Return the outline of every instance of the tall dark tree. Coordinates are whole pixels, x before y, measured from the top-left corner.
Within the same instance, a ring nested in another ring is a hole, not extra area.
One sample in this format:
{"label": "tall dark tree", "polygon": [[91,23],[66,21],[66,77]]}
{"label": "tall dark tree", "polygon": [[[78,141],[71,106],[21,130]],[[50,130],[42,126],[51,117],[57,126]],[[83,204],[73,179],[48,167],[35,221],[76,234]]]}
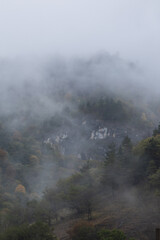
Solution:
{"label": "tall dark tree", "polygon": [[113,166],[115,164],[116,160],[116,146],[114,142],[112,142],[108,147],[108,151],[106,152],[106,156],[104,164],[106,165],[104,166],[112,165]]}
{"label": "tall dark tree", "polygon": [[119,161],[121,166],[123,167],[127,167],[131,161],[132,159],[132,148],[133,146],[131,140],[127,135],[123,140],[122,143],[119,148],[118,155]]}

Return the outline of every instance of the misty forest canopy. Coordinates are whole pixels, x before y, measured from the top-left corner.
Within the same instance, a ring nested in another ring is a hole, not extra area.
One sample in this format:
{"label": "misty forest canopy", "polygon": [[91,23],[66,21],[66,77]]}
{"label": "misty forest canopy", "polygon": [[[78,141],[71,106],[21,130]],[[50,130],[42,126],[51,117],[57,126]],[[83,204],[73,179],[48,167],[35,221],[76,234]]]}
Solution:
{"label": "misty forest canopy", "polygon": [[[100,97],[119,98],[126,100],[126,96],[130,98],[130,101],[143,100],[142,93],[145,86],[142,85],[143,77],[138,68],[132,63],[128,63],[124,61],[117,56],[111,56],[108,54],[99,54],[101,55],[96,55],[89,59],[78,59],[67,61],[61,59],[57,59],[46,61],[25,61],[20,59],[16,61],[1,60],[0,65],[0,72],[1,70],[0,79],[2,84],[1,89],[1,108],[2,113],[15,113],[15,104],[17,110],[25,112],[27,111],[31,111],[31,106],[35,113],[35,114],[42,113],[42,107],[46,114],[53,114],[64,106],[64,102],[69,101],[71,102],[80,101],[87,96],[90,98]],[[5,106],[2,102],[6,102]]]}
{"label": "misty forest canopy", "polygon": [[158,124],[160,117],[159,98],[154,95],[154,100],[151,90],[143,83],[145,77],[136,64],[125,61],[118,56],[105,53],[84,59],[65,60],[61,58],[40,61],[19,59],[14,61],[0,60],[0,79],[1,83],[0,94],[0,216],[0,240],[38,239],[47,240],[57,239],[88,240],[101,240],[154,239],[154,230],[159,223],[160,183],[160,128]]}

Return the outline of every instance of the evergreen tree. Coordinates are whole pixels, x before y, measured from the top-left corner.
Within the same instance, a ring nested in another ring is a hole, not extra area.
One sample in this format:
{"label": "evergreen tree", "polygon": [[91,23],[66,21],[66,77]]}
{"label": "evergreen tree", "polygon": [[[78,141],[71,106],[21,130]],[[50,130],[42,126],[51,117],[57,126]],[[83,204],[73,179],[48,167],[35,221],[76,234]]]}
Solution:
{"label": "evergreen tree", "polygon": [[155,136],[159,134],[160,134],[160,124],[159,122],[158,128],[154,129],[153,132],[153,136]]}
{"label": "evergreen tree", "polygon": [[112,165],[113,166],[115,164],[116,160],[116,146],[114,142],[112,142],[108,147],[108,151],[106,152],[106,156],[104,164],[106,165],[104,166]]}
{"label": "evergreen tree", "polygon": [[120,161],[121,166],[125,167],[129,167],[128,166],[131,161],[132,157],[132,144],[131,139],[127,136],[125,137],[124,138],[121,145],[120,145],[118,153],[119,163]]}

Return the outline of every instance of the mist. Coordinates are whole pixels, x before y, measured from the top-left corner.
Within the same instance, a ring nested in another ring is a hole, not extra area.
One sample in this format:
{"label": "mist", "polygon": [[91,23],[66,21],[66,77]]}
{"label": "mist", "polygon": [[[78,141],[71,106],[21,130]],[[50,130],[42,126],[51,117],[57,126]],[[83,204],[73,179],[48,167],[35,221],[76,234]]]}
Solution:
{"label": "mist", "polygon": [[54,111],[59,111],[67,104],[65,101],[64,96],[68,94],[75,95],[78,91],[82,93],[88,93],[94,96],[94,93],[98,94],[98,91],[103,94],[117,95],[117,97],[126,98],[135,101],[137,100],[136,96],[142,100],[148,98],[148,101],[152,96],[153,92],[158,91],[155,86],[151,86],[149,77],[145,75],[144,70],[133,62],[125,61],[117,55],[112,55],[106,52],[102,52],[87,58],[76,58],[68,60],[62,57],[54,58],[47,58],[39,60],[39,59],[22,58],[11,60],[1,60],[0,65],[1,97],[1,114],[9,114],[15,111],[25,111],[29,110],[35,114],[39,114],[48,117],[48,114],[54,114]]}
{"label": "mist", "polygon": [[[18,0],[5,2],[0,0],[0,159],[0,227],[4,231],[7,226],[16,226],[24,223],[31,224],[39,220],[51,226],[59,227],[71,219],[75,222],[84,219],[92,222],[96,228],[104,224],[108,228],[123,229],[128,237],[134,237],[148,240],[146,230],[150,225],[152,234],[159,221],[159,163],[159,139],[160,129],[158,125],[160,116],[159,62],[160,58],[159,47],[160,40],[159,27],[159,11],[160,3],[156,0],[152,1],[122,0],[109,1],[83,0],[79,2],[71,0],[66,1]],[[20,214],[17,218],[13,218],[15,212]]]}
{"label": "mist", "polygon": [[126,0],[116,0],[112,2],[103,0],[99,2],[89,0],[80,2],[71,0],[67,1],[36,1],[21,1],[17,0],[13,2],[9,0],[6,2],[0,1],[0,29],[1,41],[0,48],[1,56],[12,58],[19,56],[35,56],[40,57],[51,56],[57,54],[67,57],[78,56],[87,56],[92,55],[99,51],[108,51],[112,54],[119,53],[121,57],[130,61],[137,62],[157,81],[159,77],[159,69],[158,65],[159,59],[159,37],[159,3],[157,0],[151,1],[144,1],[132,0],[129,2]]}
{"label": "mist", "polygon": [[[39,151],[44,152],[45,145],[52,151],[58,151],[59,156],[54,159],[60,159],[61,167],[67,167],[68,171],[63,174],[63,178],[68,176],[73,173],[73,169],[77,169],[77,167],[83,165],[83,160],[98,158],[105,159],[106,145],[115,140],[119,146],[123,138],[128,134],[133,137],[134,141],[138,141],[145,135],[144,131],[137,130],[131,117],[128,123],[122,121],[121,126],[116,122],[105,121],[80,111],[80,105],[87,100],[92,101],[100,99],[111,98],[128,103],[140,112],[145,111],[148,120],[156,124],[158,119],[151,117],[152,112],[151,107],[147,107],[151,100],[154,89],[150,84],[143,71],[136,63],[124,60],[118,54],[112,55],[106,52],[101,52],[89,57],[81,57],[67,59],[63,57],[56,57],[40,59],[34,58],[20,58],[1,60],[0,65],[0,79],[1,85],[0,104],[1,112],[0,119],[6,129],[12,134],[18,131],[27,136],[32,135],[30,128],[37,128],[39,133],[35,135],[37,140],[41,142],[42,146],[38,147]],[[34,171],[27,170],[24,176],[29,187],[33,191],[37,191],[41,195],[46,187],[56,185],[57,181],[61,178],[61,170],[59,171],[57,167],[57,163],[53,162],[49,152],[48,159],[42,163],[43,169],[37,169],[37,178],[34,177]],[[109,137],[101,140],[90,140],[95,138],[100,128],[106,128]],[[158,95],[153,94],[157,102],[158,100]],[[146,83],[146,78],[148,82],[148,86]],[[154,125],[148,128],[152,129]],[[76,157],[69,157],[72,155]]]}

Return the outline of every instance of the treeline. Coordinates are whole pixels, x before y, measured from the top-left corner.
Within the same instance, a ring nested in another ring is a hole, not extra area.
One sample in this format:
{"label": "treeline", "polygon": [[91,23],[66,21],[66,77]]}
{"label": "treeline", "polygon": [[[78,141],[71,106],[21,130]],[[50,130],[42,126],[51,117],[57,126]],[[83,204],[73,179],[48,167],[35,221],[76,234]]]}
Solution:
{"label": "treeline", "polygon": [[[32,193],[32,200],[29,189],[23,180],[23,171],[21,174],[21,182],[15,170],[11,169],[9,174],[7,169],[12,167],[11,160],[8,159],[8,153],[4,150],[0,150],[1,170],[1,196],[0,227],[2,232],[12,226],[17,226],[33,224],[39,222],[45,223],[50,227],[69,218],[81,218],[91,221],[95,219],[95,214],[113,203],[120,204],[125,208],[124,199],[122,194],[132,188],[136,188],[137,193],[141,194],[143,205],[154,196],[155,202],[150,204],[156,204],[158,210],[159,203],[160,171],[159,156],[160,158],[160,139],[159,130],[155,130],[153,136],[142,141],[134,146],[128,136],[125,137],[120,146],[116,146],[114,142],[107,147],[105,161],[91,160],[87,161],[74,174],[67,178],[62,179],[58,181],[55,187],[50,187],[46,189],[41,199]],[[33,169],[39,165],[37,158],[32,156],[32,161],[28,164],[33,172],[36,173]],[[160,220],[158,214],[155,213],[151,218],[158,222]],[[95,239],[101,239],[96,234],[101,234],[94,231]],[[78,237],[79,231],[77,229],[77,237],[72,237],[72,239],[83,239]],[[133,233],[127,231],[127,236],[133,237]],[[104,236],[111,236],[107,232],[105,229]],[[108,239],[107,237],[102,237],[102,239]],[[89,228],[89,232],[93,230]],[[121,212],[118,213],[121,217]],[[11,174],[13,170],[14,174]],[[90,239],[88,236],[86,239]]]}
{"label": "treeline", "polygon": [[[145,218],[146,224],[146,228],[153,222],[158,223],[160,219],[158,214],[160,201],[159,197],[160,189],[160,126],[153,131],[153,136],[143,140],[135,145],[127,135],[119,145],[113,142],[106,149],[106,154],[103,160],[95,159],[83,161],[77,160],[75,156],[65,156],[60,153],[57,145],[52,146],[43,144],[41,139],[43,131],[39,126],[32,126],[16,130],[8,130],[4,121],[0,128],[0,227],[2,235],[0,239],[23,239],[21,233],[26,233],[26,239],[35,239],[36,229],[45,228],[46,236],[42,234],[42,238],[38,235],[37,239],[50,240],[55,239],[52,227],[68,219],[83,219],[91,222],[87,229],[79,222],[79,230],[73,225],[68,233],[71,239],[76,240],[84,239],[84,232],[87,239],[104,240],[110,239],[117,240],[117,236],[121,239],[132,237],[138,238],[140,234],[147,239],[147,234],[141,232],[138,228],[136,224],[141,224]],[[127,207],[126,206],[130,207],[130,216],[135,216],[139,219],[141,214],[141,222],[134,222],[134,226],[138,233],[135,233],[130,226],[132,223],[126,220],[123,214]],[[99,226],[101,219],[98,223],[94,222],[98,214],[102,214],[102,211],[108,219],[104,230]],[[71,160],[77,162],[75,169],[70,169],[69,158],[74,158]],[[146,212],[149,205],[154,211],[146,218],[143,213]],[[119,228],[125,232],[108,231],[107,228]],[[138,212],[134,209],[140,207],[141,211]],[[16,238],[9,238],[12,234]],[[124,229],[126,224],[129,229]],[[46,185],[46,190],[42,193]],[[111,216],[116,215],[114,219]]]}
{"label": "treeline", "polygon": [[149,127],[151,124],[151,119],[149,119],[146,115],[146,113],[141,110],[138,106],[134,106],[134,104],[120,100],[117,100],[113,98],[105,97],[101,97],[93,98],[87,97],[89,98],[83,98],[79,100],[81,102],[77,105],[79,106],[79,111],[85,114],[91,115],[92,116],[97,119],[104,121],[110,121],[113,123],[120,123],[118,124],[124,123],[122,124],[130,123],[134,125],[135,127],[139,128],[144,127],[142,128]]}

